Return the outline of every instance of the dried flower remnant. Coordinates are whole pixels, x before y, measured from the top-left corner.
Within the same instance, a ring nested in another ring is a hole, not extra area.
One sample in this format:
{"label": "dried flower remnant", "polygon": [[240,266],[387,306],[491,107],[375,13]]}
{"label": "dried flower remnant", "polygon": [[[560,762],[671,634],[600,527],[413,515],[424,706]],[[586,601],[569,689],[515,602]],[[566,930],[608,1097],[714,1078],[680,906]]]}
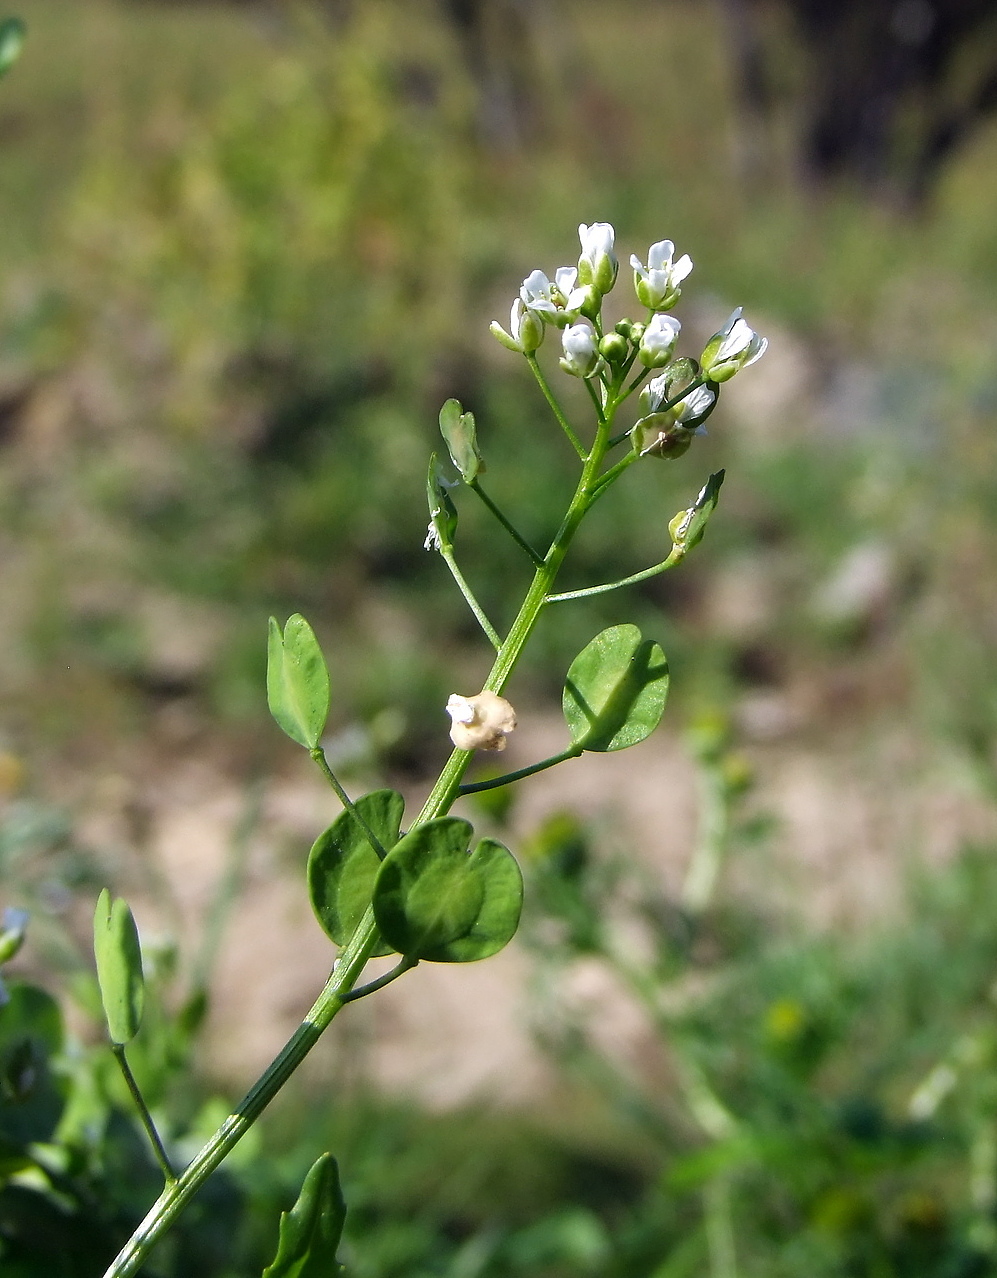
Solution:
{"label": "dried flower remnant", "polygon": [[516,712],[507,700],[488,690],[484,690],[477,695],[467,698],[455,693],[448,700],[447,709],[452,721],[450,733],[451,739],[457,748],[468,750],[479,749],[500,751],[505,749],[507,736],[516,728]]}

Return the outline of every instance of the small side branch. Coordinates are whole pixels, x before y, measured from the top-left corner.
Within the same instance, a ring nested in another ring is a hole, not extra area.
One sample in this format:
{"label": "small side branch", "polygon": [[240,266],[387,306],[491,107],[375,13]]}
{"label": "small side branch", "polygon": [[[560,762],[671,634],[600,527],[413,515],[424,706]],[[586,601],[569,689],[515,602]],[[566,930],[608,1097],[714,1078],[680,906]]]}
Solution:
{"label": "small side branch", "polygon": [[539,568],[543,566],[543,559],[521,535],[495,503],[488,496],[481,487],[477,479],[473,479],[469,485],[518,545],[522,548],[532,561],[535,567]]}
{"label": "small side branch", "polygon": [[589,456],[568,421],[558,401],[551,390],[535,355],[528,355],[527,360],[541,389],[559,424],[582,461],[586,461]]}
{"label": "small side branch", "polygon": [[509,784],[547,769],[567,760],[579,757],[583,751],[581,746],[573,745],[563,752],[535,764],[499,777],[475,783],[460,785],[459,796],[482,792]]}
{"label": "small side branch", "polygon": [[[639,459],[639,454],[631,452],[603,474],[593,487],[592,492],[592,498],[601,497],[629,466]],[[610,441],[611,447],[614,441]]]}
{"label": "small side branch", "polygon": [[583,379],[594,405],[600,426],[606,425],[606,420],[603,401],[599,392],[593,383],[594,379],[589,377]]}
{"label": "small side branch", "polygon": [[151,1115],[128,1063],[123,1045],[111,1043],[112,1051],[147,1134],[158,1162],[168,1185],[176,1183],[177,1178]]}
{"label": "small side branch", "polygon": [[381,861],[386,857],[387,851],[351,799],[330,767],[321,746],[310,750],[310,755],[328,781],[343,805],[362,829],[370,845]]}
{"label": "small side branch", "polygon": [[406,972],[417,966],[419,959],[403,956],[398,964],[380,977],[360,987],[354,989],[340,996],[340,1001],[346,1003],[354,1001],[384,988]]}
{"label": "small side branch", "polygon": [[441,553],[457,585],[486,636],[497,651],[502,647],[502,640],[481,607],[459,569],[451,551],[444,548]]}
{"label": "small side branch", "polygon": [[676,555],[674,548],[672,554],[664,561],[647,569],[617,581],[583,589],[546,596],[545,603],[556,603],[594,596],[644,581],[676,565],[681,559],[683,555]]}

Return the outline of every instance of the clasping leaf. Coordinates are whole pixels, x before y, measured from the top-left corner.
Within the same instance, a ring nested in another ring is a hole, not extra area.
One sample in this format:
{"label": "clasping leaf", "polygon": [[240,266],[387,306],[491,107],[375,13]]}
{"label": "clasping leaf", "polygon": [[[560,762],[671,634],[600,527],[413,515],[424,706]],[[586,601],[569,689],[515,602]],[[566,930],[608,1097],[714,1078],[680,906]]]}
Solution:
{"label": "clasping leaf", "polygon": [[522,907],[523,889],[522,877],[514,857],[500,842],[484,838],[471,853],[467,852],[473,829],[467,821],[453,817],[441,817],[416,828],[399,841],[380,866],[374,888],[373,907],[378,926],[386,941],[406,957],[441,962],[468,962],[488,957],[503,948],[517,930]]}
{"label": "clasping leaf", "polygon": [[432,453],[427,474],[427,495],[430,517],[429,534],[426,541],[426,548],[447,552],[452,550],[458,519],[457,511],[447,491],[447,485],[436,453]]}
{"label": "clasping leaf", "polygon": [[475,420],[472,412],[464,412],[459,401],[452,398],[447,400],[440,411],[439,420],[441,432],[446,442],[452,462],[460,473],[465,483],[471,484],[479,474],[485,471],[486,467],[477,446]]}
{"label": "clasping leaf", "polygon": [[636,625],[624,624],[606,629],[594,638],[573,661],[568,671],[563,694],[563,710],[573,741],[584,750],[602,752],[619,750],[640,742],[654,730],[662,716],[667,695],[669,676],[667,660],[658,643],[643,639]]}
{"label": "clasping leaf", "polygon": [[290,1212],[282,1213],[280,1218],[278,1250],[274,1260],[263,1272],[262,1278],[330,1278],[344,1272],[336,1260],[336,1253],[341,1237],[346,1211],[340,1185],[337,1163],[330,1153],[323,1153],[313,1165],[305,1177],[299,1197]]}
{"label": "clasping leaf", "polygon": [[[349,811],[344,811],[316,841],[309,854],[307,874],[311,902],[322,929],[339,946],[347,945],[371,902],[375,881],[381,862],[361,825]],[[402,796],[395,791],[382,789],[363,796],[356,801],[355,807],[383,847],[390,850],[398,841],[404,803]],[[381,946],[372,952],[378,956],[393,953],[392,946]]]}
{"label": "clasping leaf", "polygon": [[718,503],[720,490],[726,473],[722,470],[711,475],[690,508],[680,512],[669,522],[669,532],[673,542],[672,558],[677,560],[683,557],[701,541],[706,529],[706,525]]}

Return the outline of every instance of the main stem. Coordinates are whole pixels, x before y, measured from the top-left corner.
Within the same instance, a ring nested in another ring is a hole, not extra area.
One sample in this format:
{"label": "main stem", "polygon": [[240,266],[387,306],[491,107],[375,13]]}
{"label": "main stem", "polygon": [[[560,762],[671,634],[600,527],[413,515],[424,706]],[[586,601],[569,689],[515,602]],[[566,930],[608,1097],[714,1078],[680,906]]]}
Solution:
{"label": "main stem", "polygon": [[[273,1062],[175,1181],[167,1184],[149,1212],[107,1270],[103,1278],[128,1278],[138,1272],[155,1243],[170,1227],[211,1174],[245,1134],[291,1076],[344,1005],[377,943],[378,935],[372,909],[368,908],[352,939],[335,964],[329,978],[310,1011]],[[596,436],[569,507],[543,562],[539,565],[519,611],[497,653],[484,688],[501,694],[540,616],[573,537],[594,498],[594,488],[607,450],[616,404],[612,399],[600,416]],[[412,828],[447,813],[458,796],[461,782],[473,752],[455,748]]]}

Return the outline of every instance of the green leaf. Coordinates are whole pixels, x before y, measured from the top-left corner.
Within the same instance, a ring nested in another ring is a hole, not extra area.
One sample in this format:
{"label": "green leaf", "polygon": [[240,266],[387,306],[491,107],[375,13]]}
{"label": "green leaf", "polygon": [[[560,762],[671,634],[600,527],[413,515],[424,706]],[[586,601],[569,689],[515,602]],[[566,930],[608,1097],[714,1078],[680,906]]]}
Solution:
{"label": "green leaf", "polygon": [[11,16],[0,23],[0,76],[4,75],[18,59],[22,50],[26,33],[25,23],[19,18]]}
{"label": "green leaf", "polygon": [[650,734],[661,719],[667,695],[669,676],[667,661],[659,645],[643,638],[635,625],[625,624],[608,628],[595,637],[575,659],[569,669],[563,693],[563,710],[573,741],[585,750],[600,752],[614,751],[637,744]]}
{"label": "green leaf", "polygon": [[460,403],[455,399],[448,399],[441,409],[439,419],[441,432],[446,442],[452,462],[460,473],[465,483],[471,484],[478,474],[484,472],[486,468],[477,445],[475,420],[472,413],[463,411]]}
{"label": "green leaf", "polygon": [[405,956],[439,962],[468,962],[488,957],[504,947],[517,930],[522,907],[523,887],[520,870],[509,850],[495,840],[483,839],[469,855],[467,850],[473,830],[469,822],[453,817],[441,817],[411,831],[389,853],[379,869],[374,889],[373,908],[383,938]]}
{"label": "green leaf", "polygon": [[430,515],[430,533],[425,545],[427,549],[433,548],[448,551],[452,549],[458,518],[456,508],[449,496],[437,454],[431,455],[427,476],[427,497]]}
{"label": "green leaf", "polygon": [[[348,944],[372,899],[374,884],[381,862],[361,826],[349,811],[344,811],[316,841],[309,854],[307,874],[311,903],[322,929],[339,947]],[[400,825],[404,810],[404,798],[394,790],[382,789],[357,799],[355,806],[384,848],[391,849],[399,840]],[[392,947],[382,945],[373,952],[377,956],[393,953]]]}
{"label": "green leaf", "polygon": [[271,617],[269,629],[267,681],[267,693],[270,712],[283,731],[293,740],[308,749],[314,749],[319,745],[328,715],[330,702],[330,684],[327,666],[312,628],[302,616],[295,614],[287,622],[282,635],[277,621]]}
{"label": "green leaf", "polygon": [[343,1272],[335,1258],[342,1232],[346,1210],[340,1186],[337,1163],[330,1153],[324,1153],[313,1165],[305,1177],[299,1197],[290,1212],[282,1213],[280,1218],[278,1249],[274,1260],[263,1272],[262,1278],[330,1278]]}
{"label": "green leaf", "polygon": [[677,514],[669,523],[669,532],[674,543],[673,556],[677,559],[682,557],[702,540],[708,522],[718,504],[719,494],[726,473],[722,470],[711,475],[699,494],[692,507]]}
{"label": "green leaf", "polygon": [[141,1024],[144,1002],[144,980],[137,928],[129,907],[123,899],[112,900],[106,887],[98,897],[94,919],[94,950],[101,997],[111,1041],[118,1045],[126,1044],[135,1036]]}
{"label": "green leaf", "polygon": [[[66,1103],[62,1082],[53,1077],[51,1061],[64,1047],[64,1034],[62,1016],[58,1003],[49,993],[30,985],[13,982],[8,989],[9,1000],[0,1010],[0,1143],[9,1142],[17,1146],[25,1146],[34,1142],[49,1142],[61,1122]],[[75,1084],[69,1094],[76,1100]]]}

